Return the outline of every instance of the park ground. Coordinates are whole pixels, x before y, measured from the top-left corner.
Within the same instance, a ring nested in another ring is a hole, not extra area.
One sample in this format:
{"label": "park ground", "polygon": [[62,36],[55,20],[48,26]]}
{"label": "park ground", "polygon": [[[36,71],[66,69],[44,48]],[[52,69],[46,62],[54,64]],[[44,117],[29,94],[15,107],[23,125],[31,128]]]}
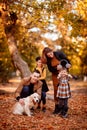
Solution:
{"label": "park ground", "polygon": [[87,130],[87,82],[80,81],[76,80],[74,82],[74,80],[70,82],[71,88],[72,96],[69,100],[69,107],[68,116],[67,118],[63,118],[58,115],[56,115],[52,114],[52,113],[54,109],[53,91],[53,88],[52,81],[49,81],[48,84],[49,88],[49,92],[47,94],[47,103],[46,108],[47,108],[46,112],[42,112],[41,110],[36,110],[34,111],[34,115],[31,117],[29,117],[25,115],[20,116],[18,115],[13,115],[12,112],[12,108],[15,103],[14,93],[19,83],[19,81],[14,80],[10,80],[10,82],[5,84],[0,84],[0,130]]}

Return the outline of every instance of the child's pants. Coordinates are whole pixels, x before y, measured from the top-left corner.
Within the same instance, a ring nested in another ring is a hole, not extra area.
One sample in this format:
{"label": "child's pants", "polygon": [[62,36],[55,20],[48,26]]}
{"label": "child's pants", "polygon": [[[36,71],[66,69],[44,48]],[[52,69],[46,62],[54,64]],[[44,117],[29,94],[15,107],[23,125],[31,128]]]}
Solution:
{"label": "child's pants", "polygon": [[60,111],[62,115],[65,115],[68,111],[68,98],[57,98],[59,99],[59,103],[58,105],[59,113]]}
{"label": "child's pants", "polygon": [[46,104],[46,92],[42,92],[41,97],[42,103],[45,104]]}
{"label": "child's pants", "polygon": [[46,92],[42,92],[41,96],[41,100],[39,102],[38,106],[39,104],[39,107],[42,100],[43,107],[45,107],[46,101]]}

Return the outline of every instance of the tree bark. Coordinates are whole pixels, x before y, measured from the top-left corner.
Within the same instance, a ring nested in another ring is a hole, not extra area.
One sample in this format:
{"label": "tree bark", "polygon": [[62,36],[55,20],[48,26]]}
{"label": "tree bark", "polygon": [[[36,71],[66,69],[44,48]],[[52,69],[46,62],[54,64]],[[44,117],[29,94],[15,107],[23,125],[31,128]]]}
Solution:
{"label": "tree bark", "polygon": [[15,40],[13,36],[9,36],[7,39],[8,43],[7,41],[9,49],[12,59],[13,62],[15,67],[21,72],[22,77],[26,77],[30,75],[31,73],[27,63],[22,59],[15,44],[16,41]]}
{"label": "tree bark", "polygon": [[[16,68],[17,69],[21,72],[21,76],[24,77],[26,77],[30,75],[31,73],[27,63],[22,59],[20,54],[19,53],[16,45],[16,41],[14,36],[16,24],[16,20],[18,19],[14,20],[11,21],[10,15],[8,14],[10,14],[8,10],[6,9],[3,10],[3,2],[1,6],[0,4],[0,13],[1,15],[0,16],[2,19],[3,24],[5,32],[7,38],[7,42],[8,46],[12,59],[13,63]],[[7,6],[6,7],[7,9]]]}

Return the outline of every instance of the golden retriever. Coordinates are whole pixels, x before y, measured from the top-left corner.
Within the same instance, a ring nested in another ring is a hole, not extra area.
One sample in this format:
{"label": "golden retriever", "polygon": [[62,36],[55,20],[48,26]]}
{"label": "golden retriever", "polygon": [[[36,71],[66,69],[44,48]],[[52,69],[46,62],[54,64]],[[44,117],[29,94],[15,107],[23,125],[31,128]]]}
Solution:
{"label": "golden retriever", "polygon": [[31,116],[32,114],[30,109],[33,107],[35,107],[35,105],[39,102],[39,98],[40,98],[38,94],[37,93],[33,93],[33,94],[25,98],[22,98],[24,102],[24,104],[22,104],[19,102],[16,103],[13,108],[13,114],[23,115],[24,112],[27,116]]}

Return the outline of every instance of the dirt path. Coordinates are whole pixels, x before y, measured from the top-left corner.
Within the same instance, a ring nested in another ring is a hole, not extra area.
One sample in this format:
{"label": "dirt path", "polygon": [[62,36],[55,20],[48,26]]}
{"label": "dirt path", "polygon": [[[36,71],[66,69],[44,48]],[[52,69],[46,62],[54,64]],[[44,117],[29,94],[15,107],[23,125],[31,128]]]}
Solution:
{"label": "dirt path", "polygon": [[[72,96],[69,101],[69,105],[68,118],[64,119],[62,118],[58,115],[53,115],[52,113],[54,109],[53,92],[53,88],[51,80],[48,84],[50,90],[47,95],[47,107],[46,105],[47,110],[45,113],[40,110],[40,111],[38,110],[34,111],[34,115],[32,117],[24,116],[13,115],[12,112],[12,108],[15,103],[14,92],[16,89],[18,85],[18,82],[16,82],[4,85],[1,84],[0,87],[0,130],[87,130],[87,83],[79,81],[74,81],[70,82],[71,86]],[[51,99],[53,100],[48,100]]]}

